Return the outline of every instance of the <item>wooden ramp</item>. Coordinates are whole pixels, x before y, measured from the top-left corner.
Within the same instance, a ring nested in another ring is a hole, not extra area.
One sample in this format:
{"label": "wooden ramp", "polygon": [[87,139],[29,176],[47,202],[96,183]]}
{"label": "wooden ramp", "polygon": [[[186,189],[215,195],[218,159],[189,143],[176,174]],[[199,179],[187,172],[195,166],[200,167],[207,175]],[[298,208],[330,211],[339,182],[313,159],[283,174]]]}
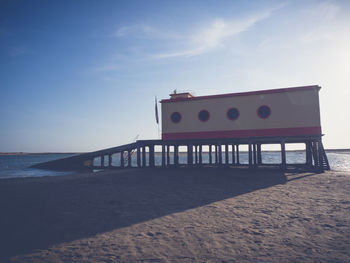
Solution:
{"label": "wooden ramp", "polygon": [[[128,151],[126,152],[131,152],[137,148],[138,143],[132,143],[124,145],[110,148],[92,152],[81,154],[74,156],[42,163],[37,164],[32,166],[31,168],[45,169],[61,171],[84,170],[84,169],[99,168],[105,165],[104,158],[106,155],[111,157],[113,154]],[[99,157],[101,158],[101,166],[94,166],[94,159]]]}
{"label": "wooden ramp", "polygon": [[[92,152],[43,163],[32,166],[34,168],[64,171],[135,167],[141,168],[150,167],[177,167],[181,166],[198,167],[206,166],[217,167],[246,167],[251,169],[264,168],[279,168],[283,170],[294,169],[322,172],[330,169],[327,157],[322,144],[321,136],[286,136],[282,137],[269,137],[213,139],[161,140],[139,140],[133,143]],[[288,163],[286,157],[286,145],[294,143],[305,144],[305,163]],[[265,153],[261,147],[266,144],[280,144],[281,163],[264,163],[262,158]],[[244,144],[248,151],[243,153],[248,156],[248,162],[242,164],[242,151],[240,147]],[[203,152],[204,146],[209,151]],[[181,153],[181,163],[179,157]]]}

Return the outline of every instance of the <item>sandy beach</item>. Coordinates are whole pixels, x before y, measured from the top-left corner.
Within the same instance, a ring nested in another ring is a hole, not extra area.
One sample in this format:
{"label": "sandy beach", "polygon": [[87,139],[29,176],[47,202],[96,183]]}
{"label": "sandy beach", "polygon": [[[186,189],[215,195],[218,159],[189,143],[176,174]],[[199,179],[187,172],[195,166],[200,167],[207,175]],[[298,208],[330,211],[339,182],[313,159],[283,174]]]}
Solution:
{"label": "sandy beach", "polygon": [[321,174],[287,174],[277,171],[256,171],[208,168],[204,169],[171,169],[121,170],[52,177],[0,180],[0,262],[350,262],[350,175],[343,172],[328,172]]}

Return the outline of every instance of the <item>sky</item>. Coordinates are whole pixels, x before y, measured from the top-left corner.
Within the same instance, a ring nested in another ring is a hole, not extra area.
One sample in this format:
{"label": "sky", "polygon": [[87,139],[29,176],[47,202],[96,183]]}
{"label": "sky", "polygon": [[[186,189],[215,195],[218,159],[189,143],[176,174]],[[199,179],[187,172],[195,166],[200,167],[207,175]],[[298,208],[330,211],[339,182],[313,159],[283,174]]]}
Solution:
{"label": "sky", "polygon": [[321,123],[325,148],[350,148],[350,112],[348,106],[350,99],[350,1],[208,1],[107,1],[68,1],[0,0],[0,152],[85,152],[126,144],[138,139],[158,139],[158,127],[155,121],[154,100],[166,99],[173,90],[191,92],[196,96],[311,85],[320,85]]}

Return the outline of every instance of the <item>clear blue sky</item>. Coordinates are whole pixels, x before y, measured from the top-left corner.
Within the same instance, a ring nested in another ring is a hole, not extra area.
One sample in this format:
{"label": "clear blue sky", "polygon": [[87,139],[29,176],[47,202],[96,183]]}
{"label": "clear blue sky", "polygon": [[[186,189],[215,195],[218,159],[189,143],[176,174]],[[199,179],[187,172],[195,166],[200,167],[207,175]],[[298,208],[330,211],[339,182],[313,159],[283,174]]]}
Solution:
{"label": "clear blue sky", "polygon": [[191,91],[197,95],[237,92],[317,84],[321,86],[321,117],[325,148],[350,148],[349,102],[350,98],[350,1],[137,1],[32,1],[0,0],[0,151],[24,151],[31,152],[54,151],[90,151],[131,142],[138,134],[140,139],[154,139],[158,137],[158,131],[154,116],[154,96],[165,99],[175,88],[179,91]]}

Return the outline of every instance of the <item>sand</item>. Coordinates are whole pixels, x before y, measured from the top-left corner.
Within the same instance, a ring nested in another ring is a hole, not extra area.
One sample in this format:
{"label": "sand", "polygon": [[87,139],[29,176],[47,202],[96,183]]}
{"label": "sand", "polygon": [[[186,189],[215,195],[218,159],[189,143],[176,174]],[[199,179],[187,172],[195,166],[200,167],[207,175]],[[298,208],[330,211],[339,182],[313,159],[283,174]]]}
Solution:
{"label": "sand", "polygon": [[122,170],[54,177],[0,180],[0,262],[350,262],[350,175],[342,172],[328,172],[321,174],[285,174],[281,172],[264,171],[252,172],[247,170],[217,169],[168,169]]}

